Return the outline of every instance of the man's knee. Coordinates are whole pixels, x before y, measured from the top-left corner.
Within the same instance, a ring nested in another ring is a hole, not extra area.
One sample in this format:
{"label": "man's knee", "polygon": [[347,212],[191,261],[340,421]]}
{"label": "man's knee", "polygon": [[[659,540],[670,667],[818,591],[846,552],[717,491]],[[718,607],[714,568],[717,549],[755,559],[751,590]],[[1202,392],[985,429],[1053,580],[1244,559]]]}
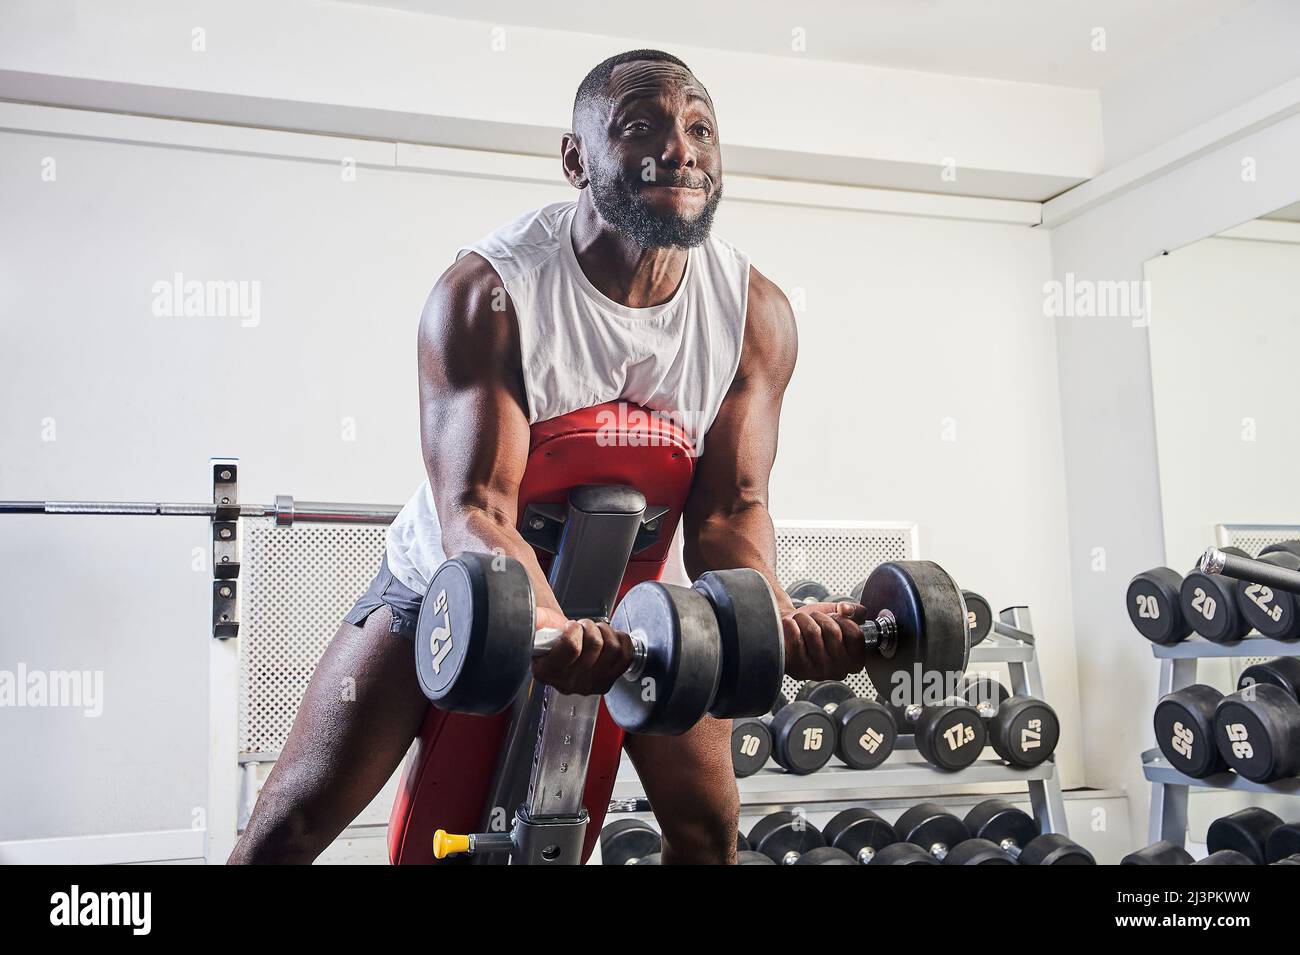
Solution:
{"label": "man's knee", "polygon": [[659,819],[664,843],[672,861],[700,863],[728,863],[734,858],[737,836],[739,808],[738,794],[731,793],[712,801],[706,806],[679,809]]}

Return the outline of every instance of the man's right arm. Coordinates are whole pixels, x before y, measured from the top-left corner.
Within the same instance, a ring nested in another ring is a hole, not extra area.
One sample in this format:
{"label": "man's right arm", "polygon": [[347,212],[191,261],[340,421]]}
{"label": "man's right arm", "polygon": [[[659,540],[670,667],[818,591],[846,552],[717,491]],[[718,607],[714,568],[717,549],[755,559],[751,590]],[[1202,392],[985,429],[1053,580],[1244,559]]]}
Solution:
{"label": "man's right arm", "polygon": [[444,551],[450,556],[465,551],[502,552],[521,561],[529,571],[540,604],[559,611],[550,593],[533,552],[516,530],[518,491],[526,462],[530,436],[525,407],[515,314],[494,269],[480,256],[473,254],[461,258],[440,277],[429,297],[420,321],[418,349],[422,452],[443,536]]}
{"label": "man's right arm", "polygon": [[418,348],[422,451],[447,556],[465,552],[502,553],[520,561],[528,573],[535,594],[538,626],[565,626],[565,636],[549,654],[534,661],[534,676],[566,692],[603,693],[631,662],[631,644],[626,635],[590,621],[568,624],[532,549],[517,531],[518,494],[528,456],[530,431],[527,419],[516,314],[496,271],[483,257],[472,253],[461,258],[440,277],[428,299],[420,323]]}

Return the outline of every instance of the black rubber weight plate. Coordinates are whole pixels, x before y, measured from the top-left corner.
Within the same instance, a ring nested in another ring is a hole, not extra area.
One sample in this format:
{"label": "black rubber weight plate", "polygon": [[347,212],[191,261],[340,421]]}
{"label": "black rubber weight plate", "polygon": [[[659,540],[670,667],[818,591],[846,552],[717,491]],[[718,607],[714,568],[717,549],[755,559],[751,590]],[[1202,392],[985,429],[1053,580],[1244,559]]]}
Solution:
{"label": "black rubber weight plate", "polygon": [[1040,764],[1052,755],[1059,740],[1060,721],[1050,706],[1043,701],[1028,697],[1013,697],[1003,706],[996,724],[1000,732],[990,742],[1003,759],[1021,768],[1028,768]]}
{"label": "black rubber weight plate", "polygon": [[792,583],[786,591],[787,595],[797,605],[806,602],[819,602],[824,600],[830,593],[829,589],[824,585],[812,580],[800,580]]}
{"label": "black rubber weight plate", "polygon": [[743,719],[734,721],[732,725],[731,746],[734,775],[738,778],[743,778],[754,774],[765,766],[771,754],[771,736],[767,726],[757,719]]}
{"label": "black rubber weight plate", "polygon": [[[898,561],[878,566],[864,585],[861,602],[873,620],[885,610],[892,611],[898,625],[898,638],[894,647],[883,652],[869,651],[865,670],[882,701],[895,705],[919,699],[920,691],[939,674],[940,686],[950,686],[949,674],[959,675],[965,671],[970,653],[967,611],[960,591],[943,569],[931,561]],[[895,673],[903,674],[901,684],[893,678]],[[894,698],[896,690],[904,695],[898,699]]]}
{"label": "black rubber weight plate", "polygon": [[717,695],[709,710],[715,717],[726,719],[760,715],[769,712],[779,693],[784,673],[784,642],[781,622],[774,595],[766,580],[756,570],[743,568],[708,572],[695,581],[694,588],[706,596],[714,608],[721,642],[721,669]]}
{"label": "black rubber weight plate", "polygon": [[1199,635],[1213,642],[1223,643],[1237,641],[1249,633],[1250,625],[1238,610],[1236,594],[1236,581],[1217,575],[1205,574],[1193,569],[1184,579],[1180,589],[1180,609],[1184,618]]}
{"label": "black rubber weight plate", "polygon": [[1158,567],[1135,576],[1129,585],[1126,595],[1126,608],[1132,624],[1146,639],[1158,644],[1178,643],[1190,634],[1191,628],[1182,615],[1180,599],[1181,575],[1167,567]]}
{"label": "black rubber weight plate", "polygon": [[962,591],[967,609],[968,627],[970,631],[970,641],[972,646],[979,644],[988,637],[993,625],[993,615],[991,607],[987,600],[978,594],[970,591]]}
{"label": "black rubber weight plate", "polygon": [[1214,736],[1214,716],[1216,707],[1224,697],[1219,691],[1206,685],[1195,684],[1165,696],[1158,702],[1153,718],[1156,741],[1163,755],[1175,770],[1193,778],[1201,778],[1225,771],[1227,767],[1219,753]]}
{"label": "black rubber weight plate", "polygon": [[612,718],[627,732],[660,735],[680,735],[696,724],[706,714],[717,687],[720,673],[720,637],[714,610],[703,594],[686,587],[647,581],[632,588],[618,605],[610,625],[646,642],[647,651],[644,668],[638,673],[631,670],[617,681],[604,698]]}
{"label": "black rubber weight plate", "polygon": [[521,563],[510,558],[466,552],[443,563],[431,580],[418,616],[415,644],[417,676],[425,695],[442,709],[492,716],[509,705],[529,670],[534,629],[534,607],[531,586]]}

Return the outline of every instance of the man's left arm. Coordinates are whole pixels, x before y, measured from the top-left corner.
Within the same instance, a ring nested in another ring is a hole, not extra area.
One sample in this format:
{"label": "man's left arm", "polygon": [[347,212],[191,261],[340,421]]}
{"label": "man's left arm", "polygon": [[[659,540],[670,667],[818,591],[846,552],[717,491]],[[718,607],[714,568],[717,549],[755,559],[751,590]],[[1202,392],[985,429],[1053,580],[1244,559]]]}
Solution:
{"label": "man's left arm", "polygon": [[778,600],[789,604],[775,577],[775,534],[768,506],[769,477],[777,451],[779,420],[783,397],[795,366],[798,346],[796,324],[789,302],[778,287],[751,266],[748,304],[739,366],[718,413],[704,440],[692,490],[683,516],[685,570],[692,579],[711,569],[750,567],[763,574],[778,594]]}
{"label": "man's left arm", "polygon": [[782,290],[751,267],[750,291],[739,367],[716,418],[706,435],[684,517],[684,559],[686,572],[693,580],[707,570],[747,567],[761,572],[773,589],[782,621],[787,673],[799,679],[842,679],[865,665],[865,642],[858,625],[865,619],[865,609],[855,604],[813,604],[796,608],[776,578],[775,531],[768,507],[769,478],[777,450],[780,412],[785,391],[792,376],[797,356],[797,332],[792,310]]}

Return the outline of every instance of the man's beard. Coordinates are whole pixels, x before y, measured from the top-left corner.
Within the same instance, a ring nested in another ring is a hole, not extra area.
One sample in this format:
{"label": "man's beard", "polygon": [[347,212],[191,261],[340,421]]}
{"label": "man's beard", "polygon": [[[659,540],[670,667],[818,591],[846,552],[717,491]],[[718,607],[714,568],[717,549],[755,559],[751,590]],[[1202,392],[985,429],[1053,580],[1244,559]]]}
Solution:
{"label": "man's beard", "polygon": [[657,187],[629,179],[619,171],[612,174],[598,173],[592,175],[589,182],[592,198],[597,210],[603,219],[638,245],[647,248],[679,247],[688,248],[702,244],[709,236],[714,215],[722,196],[722,184],[718,182],[698,215],[692,220],[675,214],[658,212],[645,201],[642,190]]}

